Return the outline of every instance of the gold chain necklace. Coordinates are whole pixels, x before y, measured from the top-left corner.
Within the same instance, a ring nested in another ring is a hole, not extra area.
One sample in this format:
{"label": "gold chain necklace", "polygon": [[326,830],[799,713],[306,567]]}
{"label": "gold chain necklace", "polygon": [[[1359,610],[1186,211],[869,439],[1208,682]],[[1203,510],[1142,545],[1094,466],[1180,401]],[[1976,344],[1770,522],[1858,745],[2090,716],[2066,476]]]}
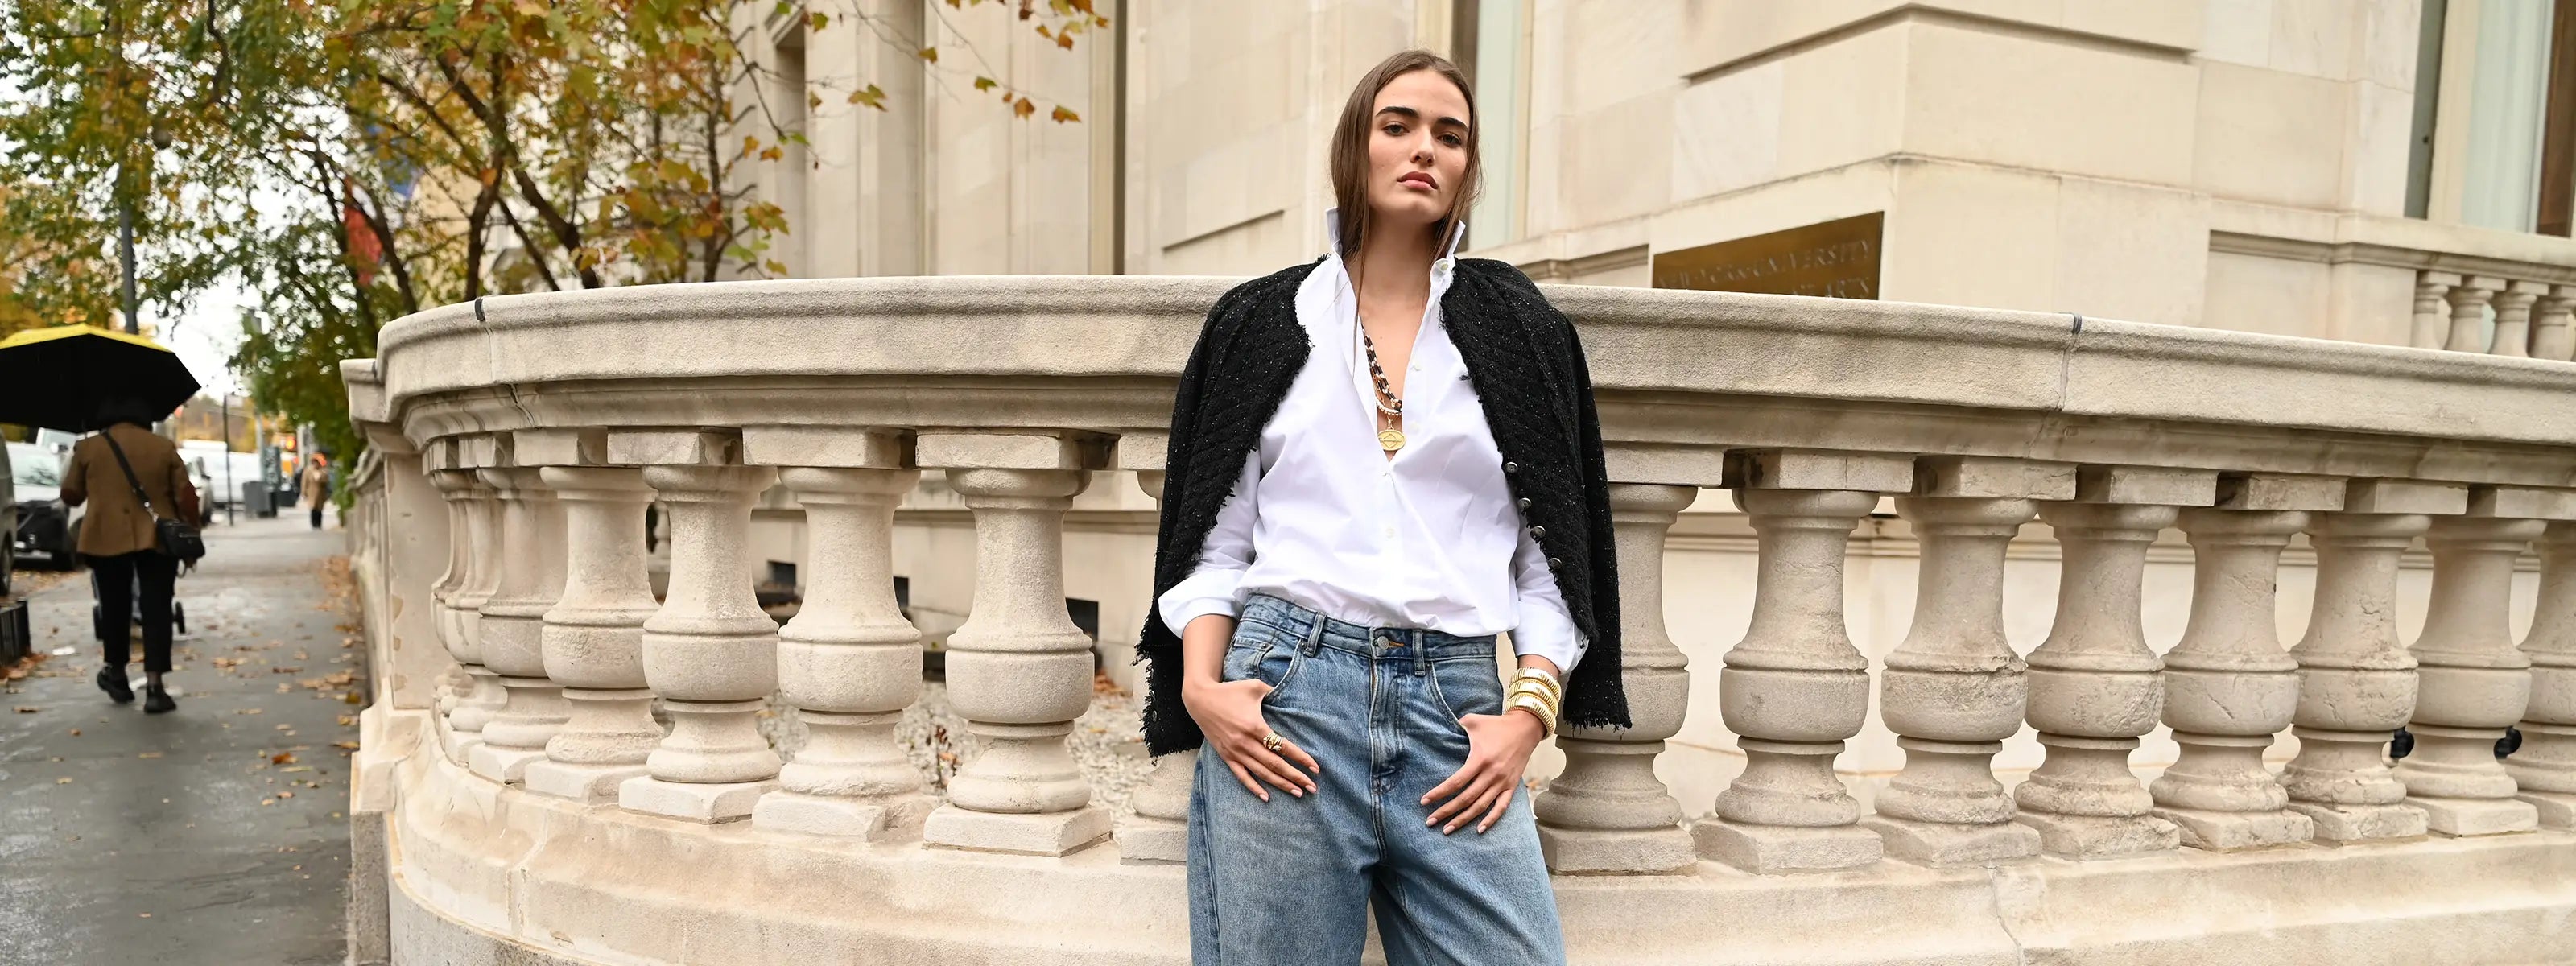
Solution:
{"label": "gold chain necklace", "polygon": [[1395,453],[1406,444],[1405,434],[1399,426],[1402,416],[1403,400],[1394,394],[1377,356],[1373,342],[1362,324],[1361,331],[1367,361],[1375,387],[1375,405],[1381,425],[1377,440],[1385,453]]}

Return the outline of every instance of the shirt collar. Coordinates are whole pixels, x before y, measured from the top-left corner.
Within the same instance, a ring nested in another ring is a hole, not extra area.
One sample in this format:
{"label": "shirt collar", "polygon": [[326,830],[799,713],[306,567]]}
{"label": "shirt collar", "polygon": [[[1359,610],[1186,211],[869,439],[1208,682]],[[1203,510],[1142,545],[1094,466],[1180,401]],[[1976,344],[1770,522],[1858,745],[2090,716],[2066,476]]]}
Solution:
{"label": "shirt collar", "polygon": [[[1452,225],[1442,256],[1434,264],[1435,271],[1454,263],[1458,251],[1466,234],[1466,223],[1462,219]],[[1334,258],[1339,259],[1338,243],[1341,223],[1341,210],[1337,208],[1328,209],[1325,215],[1325,227],[1328,249]]]}

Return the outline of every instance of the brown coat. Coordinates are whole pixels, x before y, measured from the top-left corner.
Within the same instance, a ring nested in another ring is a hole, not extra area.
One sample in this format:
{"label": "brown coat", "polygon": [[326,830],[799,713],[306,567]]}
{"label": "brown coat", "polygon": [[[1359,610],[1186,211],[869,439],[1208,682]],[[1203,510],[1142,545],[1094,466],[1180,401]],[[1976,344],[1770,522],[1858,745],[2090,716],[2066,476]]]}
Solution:
{"label": "brown coat", "polygon": [[[60,493],[66,505],[90,504],[75,549],[85,556],[115,556],[156,548],[154,515],[136,501],[133,490],[102,435],[93,435],[78,441],[62,478]],[[197,496],[174,442],[129,423],[116,425],[106,432],[113,433],[155,510],[162,515],[190,521],[197,520]]]}
{"label": "brown coat", "polygon": [[317,456],[307,456],[301,473],[300,494],[303,505],[309,508],[319,507],[328,496],[327,492],[330,475],[328,466]]}

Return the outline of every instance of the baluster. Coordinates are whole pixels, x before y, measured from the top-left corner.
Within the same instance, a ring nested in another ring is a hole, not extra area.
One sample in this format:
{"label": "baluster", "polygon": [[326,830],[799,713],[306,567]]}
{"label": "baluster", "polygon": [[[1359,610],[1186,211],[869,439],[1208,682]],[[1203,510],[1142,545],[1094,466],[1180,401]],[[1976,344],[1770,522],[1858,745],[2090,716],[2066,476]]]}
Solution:
{"label": "baluster", "polygon": [[2517,781],[2519,799],[2536,807],[2539,824],[2551,829],[2576,830],[2576,522],[2550,522],[2539,545],[2543,574],[2533,623],[2521,647],[2531,662],[2532,696],[2519,726],[2524,743],[2503,765]]}
{"label": "baluster", "polygon": [[[499,782],[520,782],[527,764],[545,758],[545,746],[565,722],[567,712],[559,684],[547,678],[542,647],[543,616],[559,595],[564,582],[564,528],[561,510],[535,467],[502,465],[480,469],[479,476],[498,494],[503,512],[499,586],[480,610],[484,664],[499,675],[505,703],[483,730],[484,741],[471,755],[474,772]],[[506,437],[495,437],[499,464],[512,463]]]}
{"label": "baluster", "polygon": [[2467,276],[2446,295],[2452,310],[2451,327],[2443,348],[2449,351],[2485,352],[2488,344],[2485,331],[2487,311],[2501,283],[2498,278]]}
{"label": "baluster", "polygon": [[2413,753],[2395,766],[2396,777],[2407,789],[2407,803],[2425,811],[2429,831],[2456,836],[2536,830],[2537,807],[2516,798],[2517,783],[2493,754],[2497,743],[2524,714],[2531,696],[2530,658],[2514,644],[2508,624],[2515,562],[2531,541],[2544,533],[2548,518],[2576,517],[2576,494],[2525,487],[2472,487],[2466,514],[2433,520],[2427,539],[2436,563],[2425,627],[2409,650],[2418,663],[2419,696],[2408,729],[2417,741]]}
{"label": "baluster", "polygon": [[2491,353],[2498,356],[2523,357],[2530,355],[2531,330],[2530,321],[2535,300],[2550,289],[2545,283],[2526,281],[2511,281],[2495,294],[2493,301],[2496,322]]}
{"label": "baluster", "polygon": [[2531,352],[2533,357],[2566,362],[2576,355],[2576,328],[2570,328],[2576,316],[2576,285],[2552,285],[2549,294],[2536,300],[2534,310],[2534,329]]}
{"label": "baluster", "polygon": [[923,434],[918,441],[920,465],[941,468],[974,515],[977,535],[977,581],[967,620],[950,635],[946,660],[947,697],[984,749],[950,780],[949,801],[927,817],[923,838],[929,845],[1060,856],[1107,836],[1112,816],[1090,801],[1090,789],[1065,743],[1073,722],[1090,707],[1094,661],[1091,638],[1072,623],[1063,600],[1062,515],[1088,481],[1086,454],[1076,440],[1044,435],[990,434]]}
{"label": "baluster", "polygon": [[1560,874],[1674,873],[1696,868],[1697,857],[1691,833],[1682,826],[1682,809],[1653,770],[1666,740],[1680,731],[1688,706],[1687,659],[1667,634],[1662,595],[1663,557],[1667,531],[1700,492],[1695,486],[1613,482],[1608,489],[1619,558],[1622,675],[1633,727],[1626,729],[1565,727],[1555,739],[1566,760],[1561,774],[1533,799],[1540,839],[1549,867]]}
{"label": "baluster", "polygon": [[2041,831],[2044,852],[2064,858],[2090,860],[2174,849],[2180,842],[2175,825],[2151,814],[2154,800],[2129,767],[2129,755],[2156,725],[2164,694],[2162,663],[2143,638],[2142,582],[2146,552],[2160,530],[2174,522],[2181,506],[2209,506],[2216,497],[2216,475],[2209,472],[2120,466],[2080,469],[2076,502],[2048,503],[2039,514],[2055,531],[2063,554],[2059,596],[2049,637],[2029,655],[2028,719],[2045,749],[2044,761],[2015,792],[2021,821]]}
{"label": "baluster", "polygon": [[671,567],[666,601],[644,625],[640,643],[647,683],[662,699],[673,726],[647,758],[648,775],[627,780],[618,789],[621,808],[706,823],[747,818],[759,796],[774,788],[781,760],[758,729],[757,717],[777,685],[777,624],[759,608],[753,589],[748,534],[752,505],[776,478],[772,469],[735,463],[740,439],[724,432],[619,432],[608,436],[611,462],[644,466],[644,478],[663,501],[670,519]]}
{"label": "baluster", "polygon": [[2184,510],[2178,519],[2196,554],[2190,616],[2181,642],[2164,657],[2166,693],[2162,713],[2181,749],[2177,761],[2150,786],[2157,816],[2178,825],[2182,844],[2203,850],[2226,851],[2304,843],[2315,836],[2312,819],[2286,809],[2287,795],[2262,759],[2275,734],[2291,724],[2299,696],[2298,665],[2278,639],[2276,625],[2278,558],[2292,537],[2309,526],[2310,512],[2339,509],[2345,492],[2342,479],[2253,473],[2223,480],[2218,508]]}
{"label": "baluster", "polygon": [[[452,661],[441,677],[438,707],[447,753],[461,762],[462,754],[456,741],[468,731],[454,720],[471,696],[475,680],[470,669],[481,662],[464,630],[457,599],[470,580],[477,556],[474,541],[476,534],[468,511],[472,491],[485,488],[471,471],[433,468],[428,474],[446,506],[449,525],[449,568],[432,590],[435,607],[434,622],[440,642]],[[445,447],[443,443],[424,453],[424,463],[436,463]],[[479,720],[472,736],[479,740]]]}
{"label": "baluster", "polygon": [[542,464],[541,478],[555,492],[564,517],[566,578],[561,596],[544,614],[541,641],[547,675],[562,685],[569,718],[546,745],[546,760],[528,764],[523,784],[528,790],[598,805],[616,801],[623,781],[648,774],[644,763],[664,733],[651,714],[652,697],[642,663],[642,627],[659,606],[651,594],[644,569],[642,510],[652,495],[638,468],[606,466],[606,434],[600,430],[518,432],[517,451],[523,461]]}
{"label": "baluster", "polygon": [[450,719],[458,738],[452,756],[459,763],[470,762],[472,748],[485,740],[482,732],[502,706],[506,696],[497,674],[484,664],[481,609],[498,588],[502,555],[501,508],[496,492],[467,465],[458,450],[459,439],[446,442],[452,472],[464,478],[455,491],[465,507],[469,568],[458,589],[451,596],[456,637],[464,649],[457,655],[470,680]]}
{"label": "baluster", "polygon": [[2349,482],[2343,511],[2316,515],[2308,532],[2317,554],[2316,590],[2307,634],[2290,652],[2300,665],[2300,694],[2292,731],[2302,744],[2281,779],[2291,799],[2290,808],[2313,819],[2318,841],[2339,843],[2419,837],[2428,829],[2424,811],[2403,802],[2405,791],[2388,766],[2383,748],[2410,716],[2417,698],[2416,660],[2398,641],[2395,611],[2396,578],[2400,558],[2414,537],[2429,529],[2428,513],[2457,514],[2466,508],[2467,488],[2459,485],[2371,479]]}
{"label": "baluster", "polygon": [[2439,349],[2443,347],[2450,325],[2445,301],[2450,290],[2461,282],[2461,277],[2455,273],[2418,271],[2415,292],[2411,345],[2418,348]]}
{"label": "baluster", "polygon": [[1774,451],[1730,456],[1738,486],[1735,497],[1756,531],[1760,558],[1753,615],[1746,636],[1725,655],[1720,677],[1720,714],[1746,756],[1746,768],[1718,798],[1716,812],[1693,828],[1698,854],[1761,874],[1860,867],[1878,861],[1884,852],[1880,835],[1858,826],[1859,808],[1833,770],[1834,758],[1865,721],[1869,692],[1868,661],[1848,640],[1843,607],[1845,544],[1858,519],[1876,506],[1877,493],[1911,490],[1912,459],[1895,455]]}
{"label": "baluster", "polygon": [[[1170,864],[1187,861],[1187,820],[1198,749],[1189,749],[1156,757],[1148,774],[1130,795],[1133,813],[1119,820],[1113,834],[1123,863]],[[1160,466],[1165,446],[1164,438],[1130,436],[1119,439],[1120,465]],[[1163,469],[1137,469],[1137,484],[1160,505],[1166,478]]]}
{"label": "baluster", "polygon": [[804,508],[810,550],[804,599],[795,618],[780,631],[777,655],[780,693],[807,729],[807,742],[780,771],[780,789],[763,795],[752,811],[755,827],[875,840],[917,834],[933,803],[893,731],[900,717],[922,694],[923,658],[920,633],[902,614],[893,594],[892,553],[893,513],[919,480],[901,436],[851,430],[774,428],[745,431],[746,459],[781,466],[780,479]]}
{"label": "baluster", "polygon": [[2038,855],[2042,844],[2037,829],[2013,821],[2015,803],[1992,773],[1991,760],[2022,724],[2027,698],[2026,665],[2010,646],[2003,631],[2002,599],[2006,553],[2015,534],[2036,513],[2032,499],[2063,500],[2076,495],[2073,465],[1973,458],[1924,460],[1917,472],[1917,495],[1897,500],[1898,512],[1911,522],[1921,548],[1918,591],[1911,629],[1900,647],[1888,656],[1880,683],[1881,715],[1906,753],[1905,766],[1876,799],[1876,813],[1862,822],[1883,837],[1888,854],[1931,865],[1988,863]]}

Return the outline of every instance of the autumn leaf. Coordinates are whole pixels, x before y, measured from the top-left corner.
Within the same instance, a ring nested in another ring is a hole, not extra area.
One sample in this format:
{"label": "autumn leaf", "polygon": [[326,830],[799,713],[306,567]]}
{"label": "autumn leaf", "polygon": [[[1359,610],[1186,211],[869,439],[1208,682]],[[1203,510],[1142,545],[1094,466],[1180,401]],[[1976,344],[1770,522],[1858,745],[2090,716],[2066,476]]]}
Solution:
{"label": "autumn leaf", "polygon": [[1014,116],[1018,118],[1026,118],[1035,114],[1036,107],[1033,101],[1025,97],[1020,97],[1013,108]]}
{"label": "autumn leaf", "polygon": [[988,91],[997,87],[999,82],[989,77],[983,76],[977,76],[974,80],[974,87],[979,92]]}
{"label": "autumn leaf", "polygon": [[1078,122],[1080,118],[1076,113],[1060,105],[1052,110],[1051,119],[1058,123]]}
{"label": "autumn leaf", "polygon": [[1057,46],[1064,49],[1072,49],[1075,45],[1075,41],[1070,31],[1058,34],[1055,38]]}
{"label": "autumn leaf", "polygon": [[866,88],[854,91],[849,95],[848,103],[861,104],[879,110],[887,110],[884,103],[885,93],[876,85],[870,84]]}
{"label": "autumn leaf", "polygon": [[817,32],[824,30],[828,27],[830,20],[828,14],[821,12],[812,12],[808,18],[808,26],[809,30]]}
{"label": "autumn leaf", "polygon": [[284,765],[293,764],[296,760],[296,756],[291,752],[279,752],[269,756],[269,763],[277,765]]}
{"label": "autumn leaf", "polygon": [[918,56],[923,60],[932,63],[937,63],[939,58],[937,47],[924,47],[918,52]]}

